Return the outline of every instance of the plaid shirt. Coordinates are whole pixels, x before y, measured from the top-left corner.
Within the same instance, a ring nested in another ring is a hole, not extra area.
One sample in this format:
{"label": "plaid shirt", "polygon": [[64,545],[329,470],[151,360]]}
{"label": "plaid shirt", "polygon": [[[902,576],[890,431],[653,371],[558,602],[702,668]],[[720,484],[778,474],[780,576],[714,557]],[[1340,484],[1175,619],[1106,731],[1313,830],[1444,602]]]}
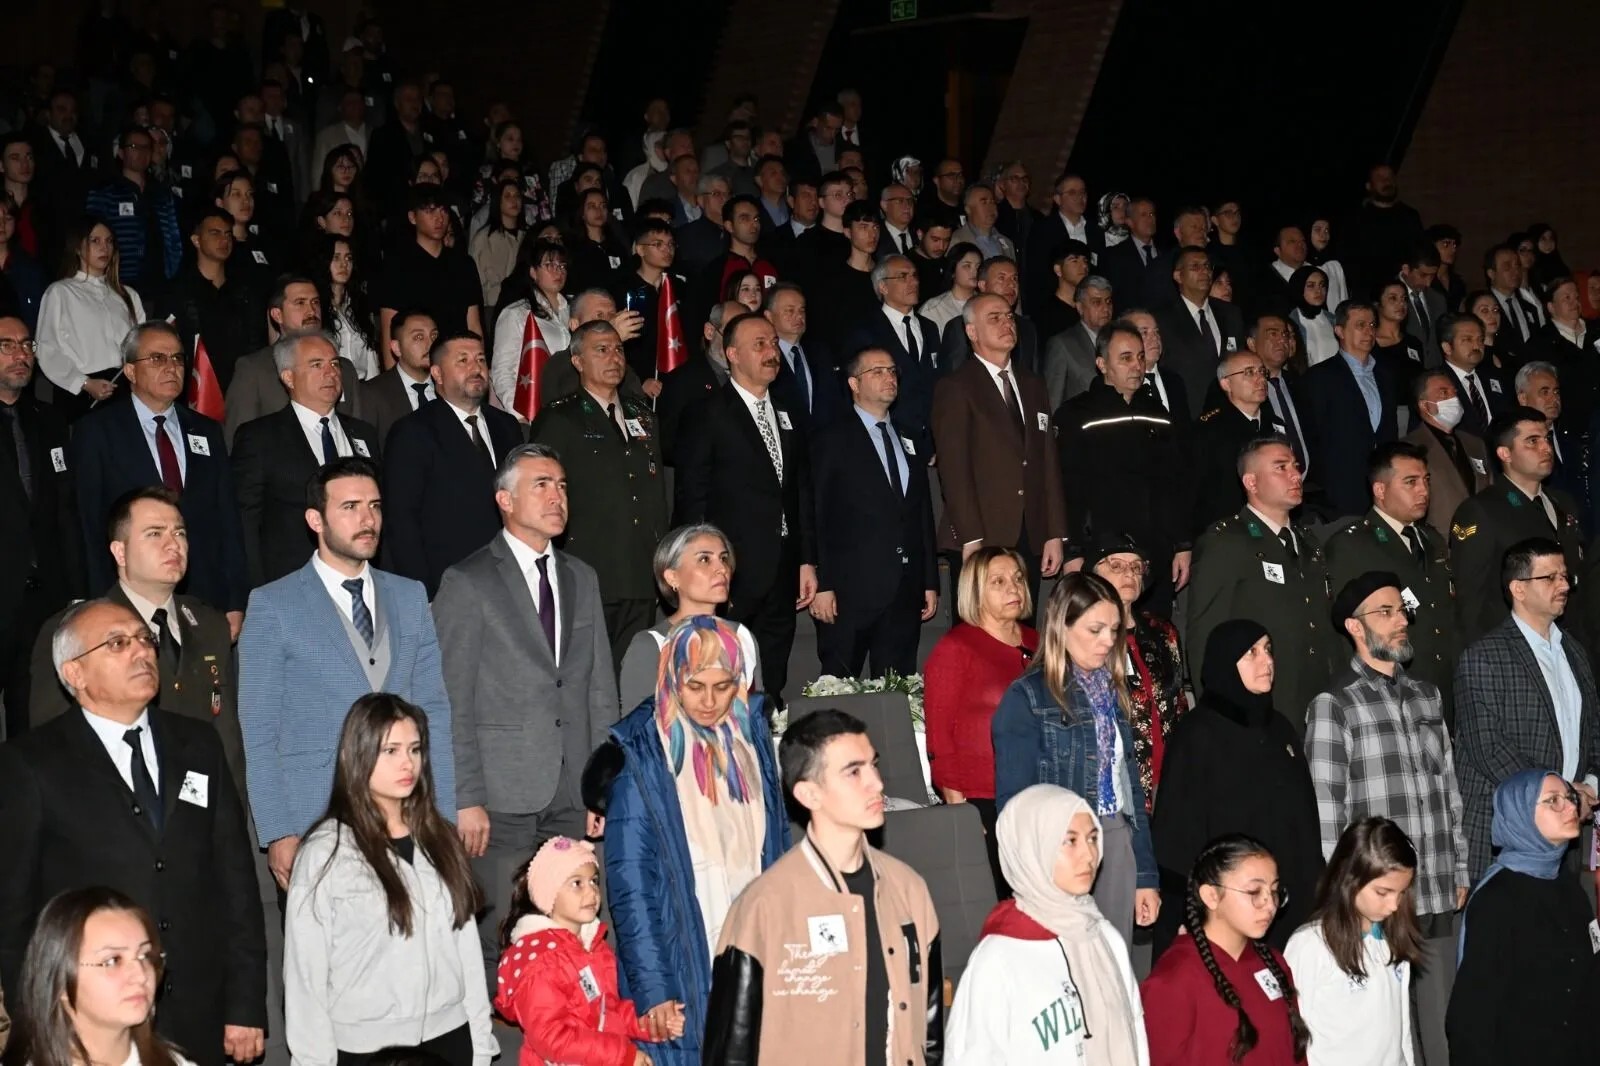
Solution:
{"label": "plaid shirt", "polygon": [[1385,816],[1399,825],[1414,844],[1421,864],[1412,890],[1418,914],[1447,914],[1456,910],[1456,887],[1469,887],[1467,847],[1462,827],[1462,806],[1439,689],[1396,668],[1391,681],[1353,656],[1348,669],[1335,676],[1329,690],[1317,695],[1309,706],[1305,747],[1317,798],[1324,855],[1330,856],[1347,825],[1368,816]]}

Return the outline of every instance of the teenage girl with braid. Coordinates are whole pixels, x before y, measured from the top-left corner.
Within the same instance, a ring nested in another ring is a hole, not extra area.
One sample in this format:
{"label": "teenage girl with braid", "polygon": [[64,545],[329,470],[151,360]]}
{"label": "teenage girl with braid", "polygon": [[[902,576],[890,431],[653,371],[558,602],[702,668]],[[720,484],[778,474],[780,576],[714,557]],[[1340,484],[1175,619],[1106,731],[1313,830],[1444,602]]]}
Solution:
{"label": "teenage girl with braid", "polygon": [[1211,840],[1202,850],[1188,878],[1183,931],[1158,961],[1142,987],[1151,1066],[1292,1066],[1304,1063],[1309,1033],[1299,1014],[1293,977],[1282,957],[1262,939],[1285,900],[1274,858],[1265,846],[1248,836],[1235,834]]}

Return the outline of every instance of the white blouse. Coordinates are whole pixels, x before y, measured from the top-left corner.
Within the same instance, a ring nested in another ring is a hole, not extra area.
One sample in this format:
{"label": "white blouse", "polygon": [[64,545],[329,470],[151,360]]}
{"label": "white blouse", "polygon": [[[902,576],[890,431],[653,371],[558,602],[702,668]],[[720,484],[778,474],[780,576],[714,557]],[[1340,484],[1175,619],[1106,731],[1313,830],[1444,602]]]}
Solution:
{"label": "white blouse", "polygon": [[1298,308],[1290,313],[1294,324],[1300,329],[1304,342],[1303,346],[1308,366],[1313,366],[1338,354],[1339,342],[1333,330],[1333,313],[1325,308],[1316,318],[1307,319]]}
{"label": "white blouse", "polygon": [[[530,302],[525,299],[513,302],[500,313],[495,325],[491,374],[492,390],[505,411],[515,413],[514,400],[518,371],[521,360],[523,335],[530,312]],[[558,306],[550,308],[540,293],[538,297],[548,314],[539,318],[538,324],[545,345],[553,358],[563,358],[570,345],[570,333],[567,327],[570,316],[568,301],[560,296]]]}
{"label": "white blouse", "polygon": [[37,336],[39,368],[51,383],[71,394],[79,394],[88,375],[121,367],[120,345],[132,328],[145,320],[145,310],[137,293],[131,288],[125,289],[133,306],[132,315],[121,297],[110,288],[104,277],[92,277],[81,271],[70,278],[55,282],[45,290],[40,307]]}
{"label": "white blouse", "polygon": [[339,355],[349,360],[354,366],[359,380],[367,380],[376,376],[382,369],[377,352],[369,345],[354,323],[348,309],[340,308],[335,311],[339,319],[338,340]]}

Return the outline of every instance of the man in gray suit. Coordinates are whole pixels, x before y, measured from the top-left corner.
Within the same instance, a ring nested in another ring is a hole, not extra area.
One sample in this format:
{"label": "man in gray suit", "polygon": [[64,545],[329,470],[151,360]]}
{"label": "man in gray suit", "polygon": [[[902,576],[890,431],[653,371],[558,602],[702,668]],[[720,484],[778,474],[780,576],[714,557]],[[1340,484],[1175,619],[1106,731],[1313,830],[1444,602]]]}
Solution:
{"label": "man in gray suit", "polygon": [[[285,408],[289,403],[289,396],[279,377],[272,350],[273,344],[285,333],[320,329],[322,325],[322,308],[316,283],[307,277],[287,275],[276,284],[269,304],[268,325],[269,345],[238,360],[225,397],[224,436],[230,451],[239,426]],[[339,356],[342,390],[336,407],[341,415],[353,416],[358,378],[354,366],[347,358]]]}
{"label": "man in gray suit", "polygon": [[1045,379],[1052,412],[1065,401],[1084,392],[1100,377],[1096,364],[1095,346],[1099,332],[1111,321],[1113,314],[1113,295],[1111,283],[1099,275],[1089,275],[1076,287],[1075,304],[1081,319],[1079,323],[1050,339],[1044,356],[1042,374]]}
{"label": "man in gray suit", "polygon": [[565,531],[568,515],[567,478],[554,449],[527,443],[510,449],[498,466],[495,497],[504,527],[501,535],[444,572],[433,606],[452,712],[460,831],[491,904],[478,918],[487,971],[492,982],[498,955],[497,930],[510,900],[512,870],[527,862],[538,840],[554,833],[580,838],[586,829],[580,782],[585,762],[619,716],[618,694],[596,573],[588,564],[555,549],[551,541]]}

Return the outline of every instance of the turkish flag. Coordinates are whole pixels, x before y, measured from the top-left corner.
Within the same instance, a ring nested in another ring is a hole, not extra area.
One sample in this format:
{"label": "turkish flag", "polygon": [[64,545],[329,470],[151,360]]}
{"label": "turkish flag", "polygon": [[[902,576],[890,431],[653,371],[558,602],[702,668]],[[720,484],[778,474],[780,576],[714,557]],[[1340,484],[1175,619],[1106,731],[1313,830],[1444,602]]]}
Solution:
{"label": "turkish flag", "polygon": [[542,405],[543,376],[551,355],[538,324],[538,316],[532,312],[530,303],[530,311],[524,328],[521,353],[513,401],[513,412],[530,422],[536,417]]}
{"label": "turkish flag", "polygon": [[687,358],[687,354],[681,318],[673,289],[671,273],[663,274],[658,297],[658,318],[656,364],[656,377],[660,378],[681,366]]}
{"label": "turkish flag", "polygon": [[218,422],[223,422],[225,411],[223,393],[212,363],[201,337],[197,334],[195,338],[191,372],[187,382],[185,399],[191,409]]}

